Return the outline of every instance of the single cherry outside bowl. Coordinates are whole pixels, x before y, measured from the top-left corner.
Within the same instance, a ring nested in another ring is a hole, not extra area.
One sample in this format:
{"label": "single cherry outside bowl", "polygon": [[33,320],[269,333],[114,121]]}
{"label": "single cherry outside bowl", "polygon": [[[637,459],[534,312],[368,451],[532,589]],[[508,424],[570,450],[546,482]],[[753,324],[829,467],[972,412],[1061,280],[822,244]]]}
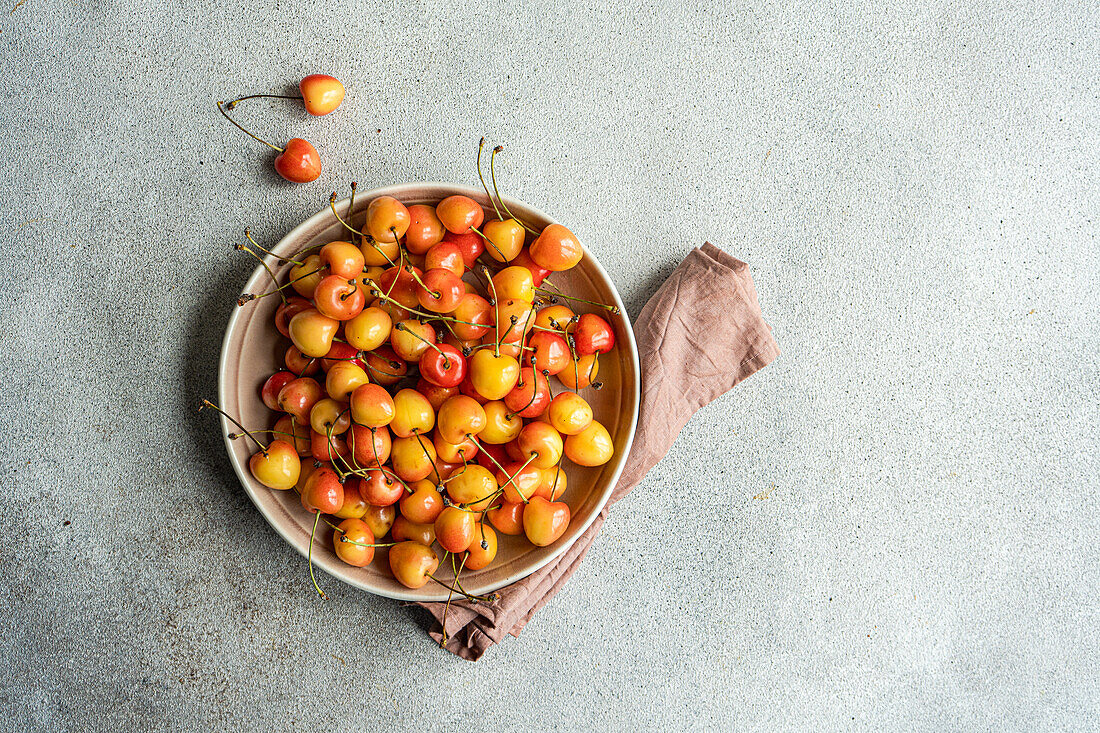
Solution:
{"label": "single cherry outside bowl", "polygon": [[[609,320],[616,332],[616,349],[600,357],[599,381],[605,385],[599,391],[590,387],[580,391],[615,441],[615,456],[606,465],[592,468],[575,466],[563,458],[569,484],[563,498],[570,506],[573,520],[564,535],[548,547],[534,547],[523,538],[499,535],[498,557],[486,569],[462,572],[463,587],[472,594],[484,594],[524,578],[559,556],[588,528],[605,505],[621,473],[635,433],[640,395],[639,358],[631,326],[615,286],[587,246],[581,263],[570,271],[552,274],[552,281],[569,295],[618,306],[619,314],[572,302],[578,312],[595,311]],[[229,322],[223,341],[219,370],[219,399],[221,406],[248,428],[270,429],[277,417],[260,400],[260,388],[269,375],[283,367],[283,356],[289,342],[276,331],[273,318],[280,299],[273,295],[237,307]],[[246,492],[272,527],[304,557],[307,553],[313,518],[303,509],[295,490],[277,491],[266,488],[251,476],[247,461],[256,447],[247,439],[224,440],[232,464]],[[414,591],[398,583],[389,572],[386,549],[379,548],[371,565],[360,569],[343,563],[333,553],[331,528],[322,522],[314,542],[313,560],[316,566],[346,583],[382,596],[415,601],[446,600],[449,590],[434,582]],[[378,196],[391,195],[407,205],[418,203],[434,204],[449,195],[462,194],[477,200],[492,217],[492,205],[479,189],[447,183],[408,183],[357,193],[352,218],[359,225],[370,201]],[[349,233],[336,219],[328,207],[294,228],[271,251],[289,257],[311,246],[349,238]],[[554,221],[544,213],[507,196],[503,199],[514,214],[538,231]],[[270,276],[258,266],[240,292],[258,294],[271,288]],[[289,266],[268,257],[269,265],[283,283]],[[443,581],[454,578],[449,563],[442,563],[436,574]],[[349,199],[336,203],[337,210],[347,220]],[[225,436],[237,429],[222,417]],[[309,583],[303,574],[303,589]]]}

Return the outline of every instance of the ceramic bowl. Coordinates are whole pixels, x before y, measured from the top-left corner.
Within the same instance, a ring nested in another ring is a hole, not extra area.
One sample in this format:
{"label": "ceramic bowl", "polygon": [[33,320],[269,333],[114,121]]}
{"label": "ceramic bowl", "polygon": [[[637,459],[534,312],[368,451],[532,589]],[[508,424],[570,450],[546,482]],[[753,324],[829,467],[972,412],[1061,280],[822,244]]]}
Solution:
{"label": "ceramic bowl", "polygon": [[[576,467],[563,458],[569,484],[563,498],[571,507],[572,521],[565,534],[549,547],[534,547],[523,538],[500,535],[497,559],[484,570],[463,572],[463,585],[469,593],[484,594],[516,581],[539,569],[567,549],[585,530],[604,507],[621,472],[635,432],[639,401],[639,362],[633,332],[614,284],[587,247],[582,262],[572,270],[552,275],[554,283],[573,296],[618,305],[619,315],[602,314],[613,324],[617,339],[616,349],[600,358],[599,380],[605,385],[600,391],[589,387],[581,393],[592,405],[596,418],[606,426],[617,447],[613,459],[602,467]],[[282,359],[289,342],[276,331],[272,317],[280,300],[274,296],[252,301],[236,309],[229,322],[223,342],[219,372],[219,397],[221,405],[248,427],[269,428],[277,418],[262,402],[258,393],[267,376],[284,367]],[[304,557],[309,548],[312,517],[302,508],[296,491],[274,491],[253,479],[246,464],[255,446],[243,439],[226,440],[225,444],[233,466],[247,494],[274,529]],[[449,591],[433,581],[417,591],[405,587],[392,578],[384,548],[376,552],[375,560],[366,568],[351,567],[338,559],[332,549],[332,531],[325,524],[315,539],[313,557],[314,565],[340,580],[378,595],[405,600],[446,600]],[[358,193],[351,216],[359,224],[371,199],[383,195],[393,196],[407,204],[422,203],[433,204],[454,193],[472,197],[492,213],[490,202],[479,189],[445,183],[412,183]],[[272,249],[279,255],[292,255],[312,245],[347,239],[347,232],[327,208],[296,227]],[[538,230],[554,221],[544,213],[517,200],[504,198],[514,214]],[[260,293],[270,288],[270,276],[259,266],[244,286],[241,293]],[[276,264],[270,256],[267,261],[281,281],[289,266]],[[453,577],[449,563],[442,564],[436,574],[442,581]],[[348,199],[337,203],[341,216],[348,218]],[[222,417],[225,435],[236,429]],[[575,303],[577,312],[600,310]]]}

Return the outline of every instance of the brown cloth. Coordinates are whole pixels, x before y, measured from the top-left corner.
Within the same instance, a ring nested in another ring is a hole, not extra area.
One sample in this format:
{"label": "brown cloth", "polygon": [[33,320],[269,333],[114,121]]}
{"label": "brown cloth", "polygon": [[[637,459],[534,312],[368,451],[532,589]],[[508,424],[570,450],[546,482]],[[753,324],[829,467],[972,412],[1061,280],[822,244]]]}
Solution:
{"label": "brown cloth", "polygon": [[[641,364],[641,400],[636,436],[618,484],[605,507],[585,533],[559,557],[531,575],[499,591],[500,599],[490,604],[452,601],[447,617],[447,650],[465,659],[476,660],[507,634],[518,636],[533,614],[553,597],[580,564],[606,518],[610,507],[639,484],[647,472],[666,454],[691,415],[773,360],[780,351],[761,313],[754,284],[747,265],[708,243],[692,251],[644,307],[634,326]],[[439,643],[443,638],[442,620],[446,603],[419,603],[437,619],[430,634]]]}

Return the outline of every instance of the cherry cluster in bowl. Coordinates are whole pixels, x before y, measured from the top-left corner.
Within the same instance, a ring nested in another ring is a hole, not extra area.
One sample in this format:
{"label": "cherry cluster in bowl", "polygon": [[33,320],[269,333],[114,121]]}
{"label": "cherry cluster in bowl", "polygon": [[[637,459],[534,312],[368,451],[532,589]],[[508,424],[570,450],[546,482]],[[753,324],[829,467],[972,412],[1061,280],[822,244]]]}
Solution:
{"label": "cherry cluster in bowl", "polygon": [[363,567],[372,562],[377,547],[389,547],[388,564],[397,581],[418,589],[431,580],[442,558],[450,558],[455,573],[484,568],[496,559],[499,533],[522,536],[538,547],[557,541],[569,526],[568,477],[563,458],[579,466],[599,466],[613,458],[614,442],[580,391],[598,387],[599,356],[615,348],[614,329],[600,313],[577,313],[561,301],[590,305],[589,309],[616,312],[616,307],[572,298],[552,285],[548,276],[577,266],[584,252],[570,229],[555,223],[537,232],[494,203],[494,219],[474,199],[457,194],[432,205],[407,205],[387,195],[370,201],[361,230],[342,220],[349,238],[306,250],[291,259],[287,278],[268,294],[284,298],[275,313],[275,328],[286,339],[284,368],[268,377],[259,396],[276,414],[269,442],[259,440],[248,464],[255,479],[275,490],[297,489],[304,509],[331,524],[334,552],[346,564]]}

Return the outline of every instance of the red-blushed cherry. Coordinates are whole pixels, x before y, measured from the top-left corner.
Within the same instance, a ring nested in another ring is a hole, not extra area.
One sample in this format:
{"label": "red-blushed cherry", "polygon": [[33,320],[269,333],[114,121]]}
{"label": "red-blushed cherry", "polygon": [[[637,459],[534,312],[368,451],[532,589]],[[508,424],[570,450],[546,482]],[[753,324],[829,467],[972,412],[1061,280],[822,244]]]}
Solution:
{"label": "red-blushed cherry", "polygon": [[402,542],[409,541],[429,547],[436,541],[434,522],[426,523],[415,523],[402,515],[398,515],[392,525],[392,535],[395,542]]}
{"label": "red-blushed cherry", "polygon": [[293,416],[300,425],[308,425],[310,412],[316,402],[323,398],[324,394],[317,381],[309,377],[300,377],[283,386],[278,395],[277,401],[279,409]]}
{"label": "red-blushed cherry", "polygon": [[432,475],[435,470],[434,464],[437,457],[434,446],[430,438],[420,435],[416,435],[408,437],[393,439],[391,450],[391,463],[394,473],[406,482],[418,481]]}
{"label": "red-blushed cherry", "polygon": [[355,464],[361,467],[371,467],[384,465],[389,459],[392,446],[392,437],[387,427],[373,428],[353,424],[348,435],[348,446]]}
{"label": "red-blushed cherry", "polygon": [[511,412],[523,418],[534,418],[541,414],[551,402],[548,378],[530,367],[522,367],[520,378],[514,389],[505,396],[504,401]]}
{"label": "red-blushed cherry", "polygon": [[335,241],[323,246],[319,253],[321,263],[334,275],[347,279],[356,278],[362,274],[364,267],[364,257],[360,248],[347,241]]}
{"label": "red-blushed cherry", "polygon": [[407,319],[394,324],[390,334],[390,344],[396,354],[405,361],[417,361],[423,353],[429,350],[436,341],[436,332],[431,325],[415,319]]}
{"label": "red-blushed cherry", "polygon": [[262,484],[272,489],[281,490],[287,490],[294,486],[298,481],[301,469],[301,461],[293,445],[286,441],[277,439],[270,442],[266,449],[253,454],[249,461],[250,472]]}
{"label": "red-blushed cherry", "polygon": [[494,317],[493,308],[486,299],[477,294],[467,293],[461,299],[452,313],[452,317],[461,322],[452,324],[452,329],[457,337],[469,340],[481,338],[490,332]]}
{"label": "red-blushed cherry", "polygon": [[510,266],[502,269],[492,277],[493,287],[497,298],[502,301],[513,299],[529,303],[533,302],[535,295],[535,287],[531,272],[524,267],[516,266]]}
{"label": "red-blushed cherry", "polygon": [[498,506],[487,510],[486,515],[496,530],[503,534],[511,536],[516,536],[524,534],[523,525],[524,503],[517,503],[503,502]]}
{"label": "red-blushed cherry", "polygon": [[[455,473],[463,468],[464,464],[457,462],[449,462],[445,460],[437,455],[436,461],[434,462],[435,474],[431,475],[434,479],[438,473],[438,480],[442,482],[446,481]],[[434,443],[434,435],[433,437],[433,445]]]}
{"label": "red-blushed cherry", "polygon": [[475,524],[474,539],[469,548],[466,555],[462,558],[463,566],[466,570],[480,570],[491,564],[496,557],[498,549],[498,542],[496,534],[493,529],[481,522]]}
{"label": "red-blushed cherry", "polygon": [[446,230],[436,214],[435,207],[421,204],[409,205],[410,224],[406,232],[406,246],[411,254],[423,254],[427,252],[435,245],[442,241]]}
{"label": "red-blushed cherry", "polygon": [[519,365],[515,358],[509,356],[495,354],[489,349],[479,349],[469,360],[468,368],[471,382],[478,393],[490,400],[500,400],[513,389],[518,381],[520,373]]}
{"label": "red-blushed cherry", "polygon": [[575,361],[571,358],[569,364],[556,376],[567,389],[582,389],[591,385],[598,375],[599,365],[595,355],[578,356]]}
{"label": "red-blushed cherry", "polygon": [[338,341],[334,341],[328,353],[320,359],[320,365],[323,371],[327,372],[335,365],[342,362],[351,362],[364,369],[366,364],[365,358],[361,358],[358,350],[345,343]]}
{"label": "red-blushed cherry", "polygon": [[497,341],[508,343],[521,343],[533,327],[535,314],[530,303],[517,299],[502,300],[494,309],[495,329],[490,335],[495,337]]}
{"label": "red-blushed cherry", "polygon": [[321,280],[315,291],[314,299],[315,307],[324,315],[339,321],[347,321],[360,314],[365,306],[366,300],[362,290],[357,287],[354,281],[337,275],[329,275]]}
{"label": "red-blushed cherry", "polygon": [[351,348],[364,351],[373,351],[387,342],[390,336],[393,322],[389,313],[381,307],[370,306],[365,308],[357,315],[344,323],[344,336]]}
{"label": "red-blushed cherry", "polygon": [[541,547],[550,545],[562,536],[569,526],[571,515],[568,505],[563,502],[552,502],[540,496],[535,496],[527,504],[523,513],[523,523],[524,531],[529,541],[533,544]]}
{"label": "red-blushed cherry", "polygon": [[586,355],[609,352],[615,345],[615,334],[609,323],[601,317],[591,313],[586,313],[581,315],[572,333],[575,341],[575,347],[577,354]]}
{"label": "red-blushed cherry", "polygon": [[427,583],[431,575],[438,568],[439,560],[435,552],[430,548],[415,542],[408,541],[399,543],[390,549],[388,556],[390,567],[396,579],[403,585],[411,589],[419,589]]}
{"label": "red-blushed cherry", "polygon": [[533,349],[534,367],[538,372],[546,372],[550,375],[557,375],[571,364],[571,358],[567,342],[562,336],[548,331],[538,330],[532,333],[528,340],[528,345]]}
{"label": "red-blushed cherry", "polygon": [[333,533],[333,539],[335,554],[346,564],[356,567],[365,567],[373,560],[375,548],[371,545],[375,544],[375,538],[368,525],[358,518],[348,518],[341,522]]}
{"label": "red-blushed cherry", "polygon": [[293,295],[287,298],[285,302],[280,303],[276,310],[275,317],[275,325],[280,334],[287,338],[290,338],[289,325],[289,320],[298,313],[313,307],[307,299],[296,295]]}
{"label": "red-blushed cherry", "polygon": [[316,358],[304,356],[299,349],[292,344],[287,350],[284,360],[288,370],[298,377],[311,376],[320,371],[321,365],[320,361]]}
{"label": "red-blushed cherry", "polygon": [[381,507],[372,505],[368,505],[367,509],[362,518],[371,530],[372,534],[376,537],[384,537],[390,530],[395,520],[396,514],[396,509],[393,505]]}
{"label": "red-blushed cherry", "polygon": [[381,292],[407,309],[415,309],[420,307],[418,295],[422,273],[421,268],[409,265],[402,267],[393,267],[383,272],[379,279],[379,287]]}
{"label": "red-blushed cherry", "polygon": [[506,453],[503,445],[481,442],[479,446],[479,452],[475,459],[480,466],[487,468],[491,472],[495,472],[502,465],[512,460]]}
{"label": "red-blushed cherry", "polygon": [[459,469],[447,481],[447,494],[454,503],[464,505],[476,510],[482,510],[488,508],[499,487],[493,472],[483,466],[476,464],[468,464]]}
{"label": "red-blushed cherry", "polygon": [[458,349],[448,344],[439,344],[434,348],[424,352],[419,359],[419,370],[423,379],[442,387],[457,387],[465,378],[467,371],[467,362]]}
{"label": "red-blushed cherry", "polygon": [[562,437],[554,427],[546,423],[538,422],[531,422],[524,426],[519,433],[516,440],[524,458],[530,458],[533,465],[541,469],[551,467],[557,464],[562,456],[564,447]]}
{"label": "red-blushed cherry", "polygon": [[450,443],[441,437],[437,428],[433,436],[433,442],[437,455],[436,466],[439,470],[439,461],[445,462],[459,467],[463,465],[463,461],[469,461],[477,455],[479,449],[473,438],[468,437],[464,438],[458,443]]}
{"label": "red-blushed cherry", "polygon": [[344,496],[344,488],[336,472],[329,466],[322,466],[312,472],[306,480],[301,495],[301,501],[304,508],[310,512],[320,512],[326,514],[333,514],[342,507]]}
{"label": "red-blushed cherry", "polygon": [[388,426],[397,438],[406,438],[418,434],[427,435],[435,425],[435,412],[424,395],[414,389],[406,388],[397,392],[393,397],[394,411],[394,416]]}
{"label": "red-blushed cherry", "polygon": [[486,416],[483,407],[474,399],[465,395],[456,395],[447,400],[439,409],[437,417],[437,424],[440,435],[445,441],[454,444],[461,443],[467,436],[479,434],[486,424]]}
{"label": "red-blushed cherry", "polygon": [[361,519],[366,513],[370,505],[363,498],[359,490],[359,481],[350,478],[344,485],[344,499],[340,509],[334,512],[334,516],[343,519]]}
{"label": "red-blushed cherry", "polygon": [[471,397],[483,405],[490,401],[490,400],[480,394],[474,386],[470,377],[469,366],[468,364],[467,376],[459,386],[460,393]]}
{"label": "red-blushed cherry", "polygon": [[298,183],[305,183],[314,181],[319,177],[322,169],[320,157],[315,147],[306,140],[299,138],[292,138],[286,143],[285,147],[274,160],[274,166],[279,175],[289,182]]}
{"label": "red-blushed cherry", "polygon": [[560,464],[553,467],[545,469],[540,469],[542,475],[542,479],[534,494],[536,496],[540,496],[552,502],[556,500],[563,495],[567,488],[567,475],[565,471],[561,469]]}
{"label": "red-blushed cherry", "polygon": [[336,435],[330,437],[326,434],[319,433],[311,430],[310,444],[312,457],[316,460],[324,462],[334,462],[349,455],[350,450],[344,439]]}
{"label": "red-blushed cherry", "polygon": [[345,89],[341,82],[334,77],[323,74],[309,74],[300,81],[299,88],[305,107],[308,113],[315,116],[322,116],[330,113],[340,106],[345,96]]}
{"label": "red-blushed cherry", "polygon": [[534,466],[529,463],[511,462],[504,464],[502,468],[497,470],[495,477],[498,483],[503,490],[503,499],[508,502],[525,502],[534,496],[543,478],[541,469]]}
{"label": "red-blushed cherry", "polygon": [[303,298],[309,299],[313,297],[316,286],[325,275],[319,255],[312,254],[298,260],[299,264],[293,265],[289,271],[289,280],[293,289]]}
{"label": "red-blushed cherry", "polygon": [[512,461],[527,462],[528,457],[524,452],[518,441],[518,434],[516,438],[504,445],[505,451]]}
{"label": "red-blushed cherry", "polygon": [[295,315],[290,321],[288,327],[292,343],[305,355],[311,357],[323,357],[328,353],[340,326],[340,321],[324,315],[317,310],[311,308]]}
{"label": "red-blushed cherry", "polygon": [[407,493],[401,497],[399,506],[402,516],[409,521],[419,524],[433,524],[445,506],[442,496],[431,481],[423,480],[412,484],[413,493]]}
{"label": "red-blushed cherry", "polygon": [[608,431],[600,422],[594,420],[582,430],[576,434],[568,436],[565,441],[564,451],[566,456],[574,463],[581,466],[598,466],[607,463],[614,454],[614,444]]}
{"label": "red-blushed cherry", "polygon": [[481,236],[475,232],[469,231],[462,234],[456,234],[448,231],[444,236],[443,241],[454,244],[459,248],[464,264],[468,268],[472,268],[485,247],[484,242]]}
{"label": "red-blushed cherry", "polygon": [[358,489],[363,498],[370,504],[378,506],[388,506],[397,503],[404,493],[404,485],[394,477],[387,470],[379,469],[370,469],[359,481]]}
{"label": "red-blushed cherry", "polygon": [[442,548],[449,552],[458,553],[466,551],[474,541],[475,522],[473,513],[454,506],[448,506],[442,511],[435,521],[435,528],[436,538]]}
{"label": "red-blushed cherry", "polygon": [[391,395],[380,385],[367,383],[359,386],[351,393],[350,406],[351,417],[357,424],[367,427],[381,428],[389,425],[393,420],[395,413],[395,406]]}
{"label": "red-blushed cherry", "polygon": [[513,415],[505,403],[497,399],[486,403],[483,407],[486,417],[486,423],[478,436],[479,442],[500,445],[506,444],[518,436],[523,427],[523,419]]}
{"label": "red-blushed cherry", "polygon": [[465,266],[461,251],[455,243],[441,242],[431,247],[425,255],[424,269],[428,271],[435,269],[443,269],[448,271],[460,278],[464,274]]}
{"label": "red-blushed cherry", "polygon": [[575,313],[568,306],[560,304],[553,304],[539,309],[536,314],[535,325],[545,329],[552,329],[568,333],[572,330]]}
{"label": "red-blushed cherry", "polygon": [[369,379],[365,370],[352,361],[337,361],[327,372],[325,387],[328,394],[331,398],[340,402],[348,402],[352,393],[359,387],[368,383]]}
{"label": "red-blushed cherry", "polygon": [[442,404],[455,395],[459,394],[458,387],[445,387],[433,384],[422,378],[417,383],[415,389],[426,397],[434,410],[438,411]]}
{"label": "red-blushed cherry", "polygon": [[276,422],[273,428],[273,436],[277,439],[291,443],[300,457],[311,456],[311,447],[310,443],[311,431],[309,426],[298,424],[291,415],[283,415]]}
{"label": "red-blushed cherry", "polygon": [[313,431],[323,434],[342,435],[350,428],[351,420],[347,405],[336,401],[330,398],[323,398],[313,405],[310,412],[310,425]]}
{"label": "red-blushed cherry", "polygon": [[294,373],[287,371],[278,371],[270,376],[264,383],[261,389],[261,398],[264,403],[269,409],[277,411],[281,410],[278,401],[278,394],[283,386],[297,378]]}
{"label": "red-blushed cherry", "polygon": [[522,225],[514,219],[488,221],[484,226],[483,232],[487,241],[485,245],[485,252],[493,259],[499,262],[510,262],[518,256],[524,245],[526,231]]}
{"label": "red-blushed cherry", "polygon": [[475,200],[463,195],[452,195],[440,201],[436,207],[436,214],[448,232],[456,234],[464,234],[481,225],[484,220],[484,210]]}
{"label": "red-blushed cherry", "polygon": [[546,226],[530,247],[530,255],[533,261],[540,266],[552,271],[562,271],[570,269],[579,263],[583,257],[583,249],[576,237],[569,229],[559,224],[553,224]]}
{"label": "red-blushed cherry", "polygon": [[440,268],[426,270],[422,278],[423,286],[417,290],[418,301],[423,308],[436,313],[451,313],[466,294],[464,285],[460,277],[448,270]]}
{"label": "red-blushed cherry", "polygon": [[410,213],[407,207],[396,199],[390,196],[381,196],[374,199],[368,204],[366,219],[367,231],[375,241],[389,243],[397,241],[404,237],[411,223]]}
{"label": "red-blushed cherry", "polygon": [[593,410],[585,399],[572,392],[562,392],[554,397],[549,406],[548,415],[550,424],[562,434],[568,436],[574,435],[579,433],[590,425],[593,419]]}
{"label": "red-blushed cherry", "polygon": [[385,386],[391,386],[397,383],[407,374],[408,366],[389,346],[383,346],[367,354],[367,372],[371,380]]}
{"label": "red-blushed cherry", "polygon": [[531,259],[528,247],[524,248],[511,262],[512,265],[526,268],[530,273],[532,277],[532,282],[535,287],[540,287],[545,279],[552,271],[540,266]]}

